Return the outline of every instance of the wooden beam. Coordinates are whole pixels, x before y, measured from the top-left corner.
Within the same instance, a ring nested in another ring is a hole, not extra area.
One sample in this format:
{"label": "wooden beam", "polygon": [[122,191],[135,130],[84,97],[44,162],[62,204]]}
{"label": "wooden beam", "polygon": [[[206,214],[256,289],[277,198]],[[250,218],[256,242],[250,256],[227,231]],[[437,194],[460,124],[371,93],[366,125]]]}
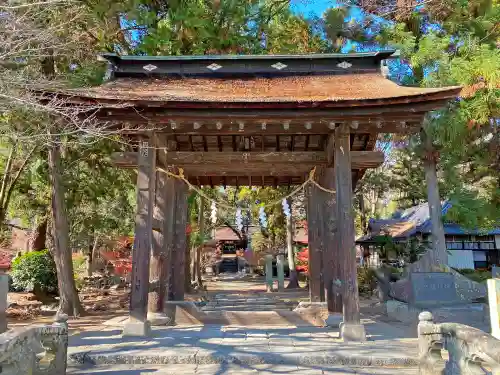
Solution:
{"label": "wooden beam", "polygon": [[[152,119],[147,126],[143,124],[146,120],[139,118],[133,121],[128,118],[113,120],[108,120],[104,117],[102,118],[115,128],[119,128],[125,134],[135,134],[147,131],[152,128],[159,132],[169,134],[206,135],[259,135],[263,134],[270,135],[285,135],[328,134],[332,132],[329,122],[322,120],[312,124],[310,129],[305,128],[303,125],[291,122],[288,131],[284,129],[282,124],[273,123],[269,123],[264,131],[256,122],[252,127],[251,123],[242,130],[235,126],[229,123],[220,130],[212,123],[205,124],[200,128],[195,130],[187,124],[180,123],[174,130],[160,119],[156,124]],[[411,134],[419,131],[423,120],[424,115],[423,113],[414,119],[408,119],[404,128],[401,123],[402,119],[394,119],[386,118],[382,120],[374,119],[360,120],[358,128],[352,130],[355,134],[378,133],[390,133]],[[341,123],[341,120],[336,120],[335,123]]]}
{"label": "wooden beam", "polygon": [[335,165],[336,187],[338,231],[339,259],[342,269],[342,276],[341,280],[342,288],[343,314],[343,324],[341,332],[345,340],[365,340],[365,335],[364,329],[360,322],[359,303],[359,295],[357,277],[357,270],[355,242],[354,215],[352,205],[352,181],[351,162],[350,139],[350,130],[348,124],[343,124],[335,130]]}
{"label": "wooden beam", "polygon": [[[239,164],[257,167],[270,164],[279,164],[298,165],[305,164],[311,167],[318,165],[330,165],[327,156],[327,152],[321,151],[296,151],[292,152],[288,151],[252,152],[203,152],[173,151],[167,153],[166,161],[169,165],[174,165],[178,167],[211,166],[211,169],[220,165],[226,166],[235,164]],[[351,151],[352,169],[358,169],[375,168],[382,164],[384,160],[384,156],[383,152],[377,151]],[[115,165],[126,168],[136,168],[138,155],[132,152],[121,152],[111,154],[111,160]]]}
{"label": "wooden beam", "polygon": [[[266,152],[255,151],[251,152],[172,152],[168,154],[167,163],[175,165],[190,165],[221,164],[242,163],[246,164],[275,163],[311,164],[313,165],[326,163],[325,153],[321,151],[305,152],[275,151]],[[379,153],[370,153],[364,154],[358,159],[367,160],[373,157],[380,159]]]}
{"label": "wooden beam", "polygon": [[138,164],[137,187],[137,209],[135,219],[135,230],[132,260],[131,286],[130,307],[130,332],[128,332],[127,324],[124,328],[124,334],[134,334],[132,324],[143,325],[141,330],[144,334],[148,333],[147,313],[149,286],[149,276],[150,256],[152,241],[153,211],[155,180],[155,170],[156,152],[150,137],[141,139],[140,144],[140,148],[137,160]]}
{"label": "wooden beam", "polygon": [[275,164],[263,164],[255,165],[239,163],[240,164],[226,164],[204,165],[196,165],[182,166],[185,175],[191,177],[197,176],[216,177],[220,176],[231,177],[237,177],[250,176],[254,177],[261,176],[274,176],[278,177],[301,176],[306,174],[310,171],[312,167],[304,164],[297,165]]}

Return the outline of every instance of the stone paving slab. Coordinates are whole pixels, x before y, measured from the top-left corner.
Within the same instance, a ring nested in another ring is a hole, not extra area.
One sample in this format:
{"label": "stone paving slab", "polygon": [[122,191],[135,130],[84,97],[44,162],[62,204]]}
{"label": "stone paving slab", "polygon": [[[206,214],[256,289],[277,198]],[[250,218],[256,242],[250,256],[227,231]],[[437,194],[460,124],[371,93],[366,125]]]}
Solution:
{"label": "stone paving slab", "polygon": [[294,375],[417,375],[417,368],[371,368],[336,366],[306,366],[272,365],[267,364],[247,366],[248,365],[225,365],[213,364],[201,365],[186,364],[182,365],[170,365],[166,366],[152,365],[124,365],[85,367],[72,367],[68,368],[68,375],[164,375],[236,375],[240,374],[271,375],[287,374]]}
{"label": "stone paving slab", "polygon": [[[85,331],[70,337],[69,358],[77,363],[84,363],[101,365],[112,364],[206,364],[235,363],[251,365],[259,364],[308,365],[393,366],[415,366],[417,362],[417,340],[392,337],[380,338],[379,333],[388,327],[379,327],[378,323],[366,325],[368,333],[375,332],[371,340],[364,343],[344,343],[338,336],[338,331],[332,331],[326,328],[308,327],[264,329],[213,326],[193,327],[171,327],[155,328],[151,338],[122,338],[120,330]],[[385,337],[392,332],[386,330]]]}

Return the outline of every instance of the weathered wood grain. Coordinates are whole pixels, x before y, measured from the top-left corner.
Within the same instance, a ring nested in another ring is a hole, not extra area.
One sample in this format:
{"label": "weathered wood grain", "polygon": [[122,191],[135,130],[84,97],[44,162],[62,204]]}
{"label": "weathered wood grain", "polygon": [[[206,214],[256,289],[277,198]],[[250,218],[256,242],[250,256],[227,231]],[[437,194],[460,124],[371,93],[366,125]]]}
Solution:
{"label": "weathered wood grain", "polygon": [[335,130],[335,165],[336,187],[338,232],[339,260],[341,265],[342,299],[343,303],[344,323],[360,324],[359,305],[359,294],[358,290],[354,222],[354,217],[352,205],[351,153],[350,150],[350,133],[348,125],[343,125]]}
{"label": "weathered wood grain", "polygon": [[152,227],[155,179],[155,165],[156,155],[155,148],[150,148],[151,142],[149,138],[145,138],[141,143],[141,147],[139,152],[137,182],[137,207],[135,219],[135,230],[132,260],[131,286],[130,309],[130,321],[146,322],[147,313],[149,286],[149,274],[150,256],[152,241]]}

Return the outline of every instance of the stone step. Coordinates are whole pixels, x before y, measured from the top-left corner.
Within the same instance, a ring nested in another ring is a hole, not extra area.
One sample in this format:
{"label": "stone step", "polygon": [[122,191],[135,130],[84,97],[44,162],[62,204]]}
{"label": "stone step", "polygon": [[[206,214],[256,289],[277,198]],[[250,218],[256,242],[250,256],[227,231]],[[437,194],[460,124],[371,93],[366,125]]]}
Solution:
{"label": "stone step", "polygon": [[216,298],[208,302],[211,303],[220,303],[218,304],[227,303],[259,303],[263,304],[268,303],[272,303],[281,302],[281,301],[269,298]]}
{"label": "stone step", "polygon": [[222,306],[204,306],[201,310],[206,312],[209,311],[269,311],[286,310],[290,311],[294,308],[284,304],[282,305],[244,305]]}
{"label": "stone step", "polygon": [[166,375],[221,375],[219,374],[230,375],[248,374],[261,375],[292,374],[297,375],[353,375],[357,374],[370,375],[417,375],[418,371],[417,368],[377,367],[368,368],[343,366],[307,366],[279,365],[259,364],[249,367],[244,365],[230,364],[198,364],[158,365],[153,364],[147,365],[121,365],[86,366],[69,366],[67,373],[69,375],[85,375],[89,374],[102,375],[141,375],[145,374]]}
{"label": "stone step", "polygon": [[219,306],[243,306],[241,305],[250,306],[261,306],[265,305],[272,306],[274,305],[279,306],[285,305],[287,306],[291,306],[295,307],[297,303],[290,303],[282,301],[266,301],[258,302],[260,301],[252,302],[247,302],[249,301],[241,302],[213,302],[211,301],[207,303],[206,302],[205,306],[212,306],[210,307]]}
{"label": "stone step", "polygon": [[216,364],[220,366],[230,364],[245,367],[259,365],[318,366],[330,366],[334,365],[368,367],[401,367],[410,368],[418,366],[418,359],[401,353],[395,353],[377,345],[370,345],[368,349],[366,345],[344,344],[333,348],[323,347],[303,347],[276,345],[259,347],[258,343],[253,345],[249,342],[247,347],[227,347],[219,346],[215,349],[185,347],[167,347],[157,348],[153,347],[142,349],[139,345],[132,350],[108,351],[109,350],[69,352],[68,356],[71,365],[91,365],[95,366],[112,365],[187,365],[191,364],[198,365]]}

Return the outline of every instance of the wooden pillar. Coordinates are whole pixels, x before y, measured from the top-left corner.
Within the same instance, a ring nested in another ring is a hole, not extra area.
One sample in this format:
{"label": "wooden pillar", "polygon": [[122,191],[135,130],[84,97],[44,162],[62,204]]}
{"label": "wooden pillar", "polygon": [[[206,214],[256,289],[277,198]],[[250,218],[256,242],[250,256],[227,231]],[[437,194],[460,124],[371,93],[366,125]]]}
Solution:
{"label": "wooden pillar", "polygon": [[296,268],[296,262],[293,245],[293,236],[294,238],[293,229],[293,217],[292,198],[287,199],[289,205],[290,213],[286,218],[286,222],[287,240],[286,239],[287,246],[287,250],[289,270],[289,282],[287,286],[290,289],[295,288],[299,288],[298,275]]}
{"label": "wooden pillar", "polygon": [[307,206],[308,234],[309,262],[309,286],[310,302],[319,302],[324,301],[324,292],[322,272],[322,256],[321,217],[322,211],[321,206],[320,191],[315,185],[310,185],[309,190]]}
{"label": "wooden pillar", "polygon": [[171,280],[172,284],[173,300],[178,301],[184,301],[185,285],[185,265],[186,259],[187,237],[186,231],[187,227],[188,193],[188,186],[182,181],[177,179],[174,181],[175,187],[175,206],[174,242],[172,247]]}
{"label": "wooden pillar", "polygon": [[167,275],[165,264],[167,261],[167,246],[164,236],[168,194],[170,193],[167,189],[167,174],[159,170],[156,174],[156,185],[154,217],[153,237],[149,278],[150,282],[150,290],[148,298],[148,320],[153,325],[163,325],[168,324],[169,320],[164,313],[164,304],[166,299]]}
{"label": "wooden pillar", "polygon": [[350,133],[348,124],[341,124],[335,131],[335,138],[334,142],[335,156],[334,160],[335,166],[337,210],[339,257],[342,273],[341,283],[342,289],[343,315],[343,322],[341,325],[341,336],[346,340],[364,341],[366,338],[364,327],[360,322],[359,305],[359,295],[357,279],[357,266],[356,261],[355,238],[352,192],[353,188],[352,183],[351,160],[350,145]]}
{"label": "wooden pillar", "polygon": [[149,287],[149,270],[152,239],[153,205],[154,198],[156,153],[154,147],[151,148],[152,143],[149,137],[140,141],[140,147],[138,161],[137,188],[137,208],[135,220],[135,231],[132,260],[131,286],[130,309],[130,316],[129,321],[124,325],[123,336],[146,336],[150,334],[150,326],[147,320],[147,311]]}
{"label": "wooden pillar", "polygon": [[442,219],[442,207],[440,198],[436,167],[436,151],[432,143],[432,140],[428,134],[423,130],[421,133],[424,144],[425,155],[424,158],[424,167],[426,179],[428,200],[429,211],[432,227],[431,232],[433,253],[432,254],[432,265],[435,265],[444,271],[443,267],[447,267],[448,261],[448,255],[446,249],[444,230]]}
{"label": "wooden pillar", "polygon": [[[163,224],[163,237],[166,250],[166,257],[163,266],[163,273],[166,278],[166,302],[164,306],[164,311],[169,320],[169,324],[175,324],[175,315],[176,309],[175,304],[169,304],[168,301],[175,301],[174,290],[174,279],[175,275],[172,271],[175,237],[175,218],[177,209],[176,206],[176,179],[172,177],[167,176],[166,183],[166,207],[165,220]],[[170,168],[169,171],[173,171]]]}
{"label": "wooden pillar", "polygon": [[[323,274],[325,293],[329,313],[342,313],[342,304],[341,291],[334,281],[341,280],[338,236],[337,229],[337,217],[336,194],[326,192],[322,192],[323,202],[323,212],[322,217],[324,250],[323,248]],[[334,168],[325,168],[320,180],[320,185],[329,190],[335,191],[335,173]]]}

